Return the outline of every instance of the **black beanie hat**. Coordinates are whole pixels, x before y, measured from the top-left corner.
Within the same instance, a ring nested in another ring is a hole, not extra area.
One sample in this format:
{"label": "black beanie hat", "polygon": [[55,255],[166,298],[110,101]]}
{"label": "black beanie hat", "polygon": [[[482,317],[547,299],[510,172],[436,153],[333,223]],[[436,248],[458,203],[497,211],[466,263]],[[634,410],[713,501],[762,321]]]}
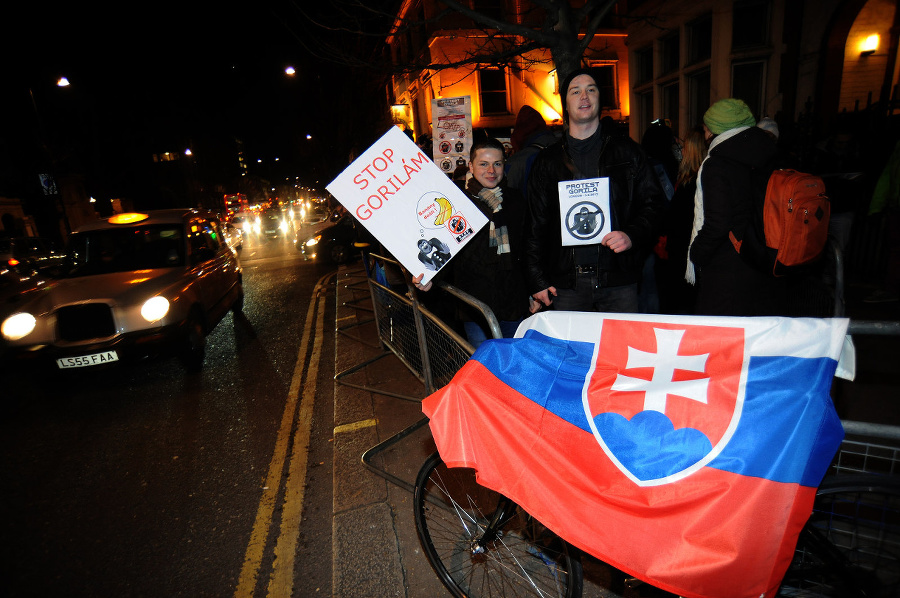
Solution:
{"label": "black beanie hat", "polygon": [[566,99],[569,87],[574,78],[581,75],[589,75],[597,84],[597,78],[596,71],[591,68],[579,68],[569,74],[565,79],[559,90],[562,103],[562,113],[564,124],[568,125],[569,118]]}

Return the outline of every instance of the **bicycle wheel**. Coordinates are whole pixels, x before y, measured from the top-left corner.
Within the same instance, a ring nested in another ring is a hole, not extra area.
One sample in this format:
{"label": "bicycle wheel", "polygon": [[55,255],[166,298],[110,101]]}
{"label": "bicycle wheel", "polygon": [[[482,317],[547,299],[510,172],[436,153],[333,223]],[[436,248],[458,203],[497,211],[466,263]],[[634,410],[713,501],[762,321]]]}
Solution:
{"label": "bicycle wheel", "polygon": [[794,559],[783,581],[779,596],[804,597],[833,597],[857,596],[869,598],[884,598],[900,596],[900,479],[866,474],[827,477],[819,487],[811,517],[801,533]]}
{"label": "bicycle wheel", "polygon": [[[560,598],[579,598],[582,592],[582,569],[576,551],[519,507],[498,493],[477,485],[473,469],[448,468],[436,452],[426,460],[417,477],[414,495],[415,523],[422,547],[435,572],[452,594],[458,598],[533,596]],[[498,527],[496,533],[491,532],[491,527]],[[494,526],[498,518],[504,520]]]}

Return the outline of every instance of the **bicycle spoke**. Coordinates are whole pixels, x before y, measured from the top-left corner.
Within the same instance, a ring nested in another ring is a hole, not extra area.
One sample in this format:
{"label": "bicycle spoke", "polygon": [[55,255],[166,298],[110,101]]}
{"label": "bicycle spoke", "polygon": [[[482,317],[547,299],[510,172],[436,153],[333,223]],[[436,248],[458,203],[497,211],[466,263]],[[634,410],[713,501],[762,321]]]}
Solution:
{"label": "bicycle spoke", "polygon": [[567,556],[563,550],[565,545],[516,506],[503,501],[500,495],[477,485],[471,470],[446,468],[438,458],[432,457],[423,467],[416,484],[416,525],[427,557],[446,586],[458,597],[487,598],[494,596],[554,598],[573,598],[581,595],[580,562]]}

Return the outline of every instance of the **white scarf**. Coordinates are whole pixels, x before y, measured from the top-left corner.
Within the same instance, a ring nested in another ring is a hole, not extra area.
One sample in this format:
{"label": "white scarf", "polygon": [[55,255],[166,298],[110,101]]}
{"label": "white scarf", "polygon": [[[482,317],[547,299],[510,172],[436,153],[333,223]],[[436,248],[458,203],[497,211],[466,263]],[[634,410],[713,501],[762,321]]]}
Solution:
{"label": "white scarf", "polygon": [[716,136],[711,142],[706,156],[700,166],[697,176],[697,182],[694,201],[694,217],[692,230],[688,253],[685,276],[685,280],[692,285],[696,285],[696,269],[690,258],[690,250],[693,243],[704,223],[703,202],[703,193],[701,181],[702,170],[712,151],[717,145],[741,132],[750,128],[746,126],[741,126],[724,132]]}

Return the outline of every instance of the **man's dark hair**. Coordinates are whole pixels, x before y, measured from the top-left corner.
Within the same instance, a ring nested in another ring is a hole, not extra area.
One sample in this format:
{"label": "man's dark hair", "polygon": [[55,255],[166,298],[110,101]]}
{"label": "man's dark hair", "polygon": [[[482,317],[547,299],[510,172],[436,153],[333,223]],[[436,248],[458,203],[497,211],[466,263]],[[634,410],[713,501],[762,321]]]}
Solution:
{"label": "man's dark hair", "polygon": [[477,150],[482,149],[498,149],[504,157],[504,159],[506,158],[505,147],[497,138],[488,138],[487,139],[476,141],[471,148],[470,153],[470,161],[473,161],[476,155]]}

